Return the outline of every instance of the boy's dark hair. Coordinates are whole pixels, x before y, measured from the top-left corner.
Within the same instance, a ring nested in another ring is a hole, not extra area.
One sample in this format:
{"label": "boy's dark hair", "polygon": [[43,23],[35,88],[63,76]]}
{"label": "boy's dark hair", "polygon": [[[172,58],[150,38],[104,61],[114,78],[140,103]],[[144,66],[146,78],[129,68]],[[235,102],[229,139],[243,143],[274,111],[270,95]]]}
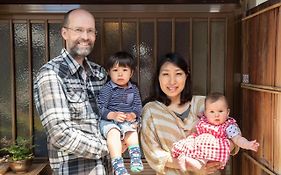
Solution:
{"label": "boy's dark hair", "polygon": [[120,66],[129,67],[130,69],[134,71],[136,67],[136,63],[132,55],[127,52],[123,51],[118,51],[120,52],[117,52],[108,58],[107,62],[105,66],[106,69],[109,70],[115,65],[118,64]]}
{"label": "boy's dark hair", "polygon": [[176,53],[168,53],[166,54],[160,58],[157,64],[157,69],[155,74],[154,75],[154,80],[152,86],[151,94],[149,98],[144,101],[144,103],[156,100],[161,102],[165,104],[166,105],[170,105],[171,101],[167,96],[161,89],[159,81],[160,70],[163,65],[168,62],[173,64],[183,70],[187,76],[184,88],[181,93],[180,101],[180,105],[192,100],[192,93],[191,78],[189,65],[188,63],[180,54]]}
{"label": "boy's dark hair", "polygon": [[222,93],[218,92],[213,92],[209,94],[208,95],[205,100],[205,104],[206,106],[206,102],[209,101],[211,103],[217,102],[216,101],[221,99],[224,100],[228,107],[228,103],[226,98]]}

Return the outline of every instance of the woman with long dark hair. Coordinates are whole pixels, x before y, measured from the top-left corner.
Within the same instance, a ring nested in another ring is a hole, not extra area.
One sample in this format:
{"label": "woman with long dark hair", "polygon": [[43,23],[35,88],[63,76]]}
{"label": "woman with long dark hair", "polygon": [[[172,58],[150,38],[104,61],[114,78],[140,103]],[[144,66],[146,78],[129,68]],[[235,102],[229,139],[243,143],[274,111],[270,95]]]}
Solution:
{"label": "woman with long dark hair", "polygon": [[143,108],[142,116],[141,143],[145,157],[151,168],[156,171],[157,175],[164,174],[170,175],[203,174],[209,174],[214,173],[221,167],[219,162],[206,163],[208,164],[199,170],[188,166],[186,168],[186,172],[181,171],[177,161],[171,157],[171,150],[173,143],[187,137],[189,135],[195,130],[195,126],[199,120],[198,116],[204,109],[204,104],[205,96],[196,96],[192,95],[191,77],[189,66],[188,64],[182,56],[176,53],[168,53],[159,59],[157,66],[157,72],[156,72],[151,96]]}

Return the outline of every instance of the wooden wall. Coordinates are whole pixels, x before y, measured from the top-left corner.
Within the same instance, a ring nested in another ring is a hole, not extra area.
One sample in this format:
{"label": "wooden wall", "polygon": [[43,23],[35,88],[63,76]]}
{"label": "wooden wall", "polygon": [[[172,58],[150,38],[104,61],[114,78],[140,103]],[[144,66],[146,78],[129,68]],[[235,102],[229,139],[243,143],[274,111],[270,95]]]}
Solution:
{"label": "wooden wall", "polygon": [[242,132],[247,139],[257,139],[260,144],[260,147],[257,153],[250,151],[243,151],[242,156],[242,175],[254,175],[281,174],[281,90],[281,17],[280,13],[281,7],[281,3],[279,2],[246,17],[242,19],[242,39],[243,51],[242,74],[242,107]]}

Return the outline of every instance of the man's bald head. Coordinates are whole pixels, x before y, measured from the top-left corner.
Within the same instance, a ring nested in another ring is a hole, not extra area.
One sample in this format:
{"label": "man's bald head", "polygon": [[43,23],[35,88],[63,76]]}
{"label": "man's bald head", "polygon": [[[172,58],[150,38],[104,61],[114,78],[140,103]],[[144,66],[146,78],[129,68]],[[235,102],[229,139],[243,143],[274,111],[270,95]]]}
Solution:
{"label": "man's bald head", "polygon": [[73,9],[67,12],[64,17],[63,26],[67,26],[69,25],[70,17],[73,15],[78,15],[82,14],[84,15],[88,15],[92,17],[94,20],[94,16],[88,11],[84,9],[78,8],[74,9]]}

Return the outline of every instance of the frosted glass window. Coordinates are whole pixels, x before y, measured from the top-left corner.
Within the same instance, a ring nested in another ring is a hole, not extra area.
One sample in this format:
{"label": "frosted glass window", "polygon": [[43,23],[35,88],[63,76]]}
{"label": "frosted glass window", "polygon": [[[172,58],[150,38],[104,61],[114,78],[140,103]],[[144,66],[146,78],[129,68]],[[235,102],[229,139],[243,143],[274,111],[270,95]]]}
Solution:
{"label": "frosted glass window", "polygon": [[11,110],[12,112],[11,98],[12,94],[11,89],[12,91],[11,80],[12,80],[11,73],[11,64],[10,45],[10,27],[8,22],[0,22],[0,49],[1,47],[0,54],[0,81],[3,83],[0,83],[0,138],[1,138],[5,136],[9,138],[13,137],[12,136],[11,127],[12,129],[12,122],[11,120],[12,116]]}
{"label": "frosted glass window", "polygon": [[189,39],[190,39],[189,35],[190,30],[189,29],[190,26],[189,21],[185,21],[187,22],[176,22],[175,27],[175,47],[175,51],[181,54],[184,58],[189,59],[190,55],[189,48],[190,48]]}
{"label": "frosted glass window", "polygon": [[225,65],[225,22],[223,21],[219,21],[215,22],[211,22],[211,83],[210,92],[214,91],[224,93],[224,87],[225,87],[224,83],[225,73],[224,69]]}
{"label": "frosted glass window", "polygon": [[61,36],[61,24],[60,24],[53,23],[49,24],[49,49],[50,55],[49,59],[51,59],[59,55],[61,50],[63,47],[63,40]]}
{"label": "frosted glass window", "polygon": [[18,136],[25,136],[29,135],[30,122],[29,121],[29,106],[30,102],[29,95],[29,77],[28,54],[28,47],[27,28],[27,24],[14,24],[14,29],[15,37],[14,35],[15,55],[15,60],[16,90],[16,114],[17,128],[17,132]]}
{"label": "frosted glass window", "polygon": [[46,52],[45,29],[45,25],[43,24],[31,24],[32,36],[32,54],[33,62],[32,60],[33,66],[33,77],[35,76],[39,69],[45,62]]}
{"label": "frosted glass window", "polygon": [[119,27],[120,27],[118,22],[105,22],[104,25],[105,35],[104,39],[105,45],[105,63],[107,59],[110,55],[111,55],[120,50],[120,44]]}
{"label": "frosted glass window", "polygon": [[[46,42],[45,37],[46,39],[45,32],[45,24],[31,24],[32,38],[32,55],[33,61],[32,59],[33,67],[33,78],[35,78],[37,73],[41,66],[45,63],[46,59]],[[46,137],[45,131],[42,126],[41,121],[37,112],[36,108],[34,108],[34,144],[38,145],[41,149],[35,149],[35,155],[38,156],[47,156]]]}
{"label": "frosted glass window", "polygon": [[152,22],[142,22],[140,25],[140,42],[139,46],[140,54],[140,92],[143,100],[147,98],[149,95],[149,93],[152,81],[153,76],[155,71],[155,67],[154,60],[155,60],[153,52],[154,40],[154,23]]}
{"label": "frosted glass window", "polygon": [[165,22],[167,21],[160,21],[162,22],[158,22],[158,30],[157,28],[158,34],[158,49],[158,57],[163,55],[167,53],[172,51],[172,23],[171,21]]}
{"label": "frosted glass window", "polygon": [[192,35],[192,52],[193,56],[192,65],[192,78],[193,90],[194,94],[198,94],[205,95],[207,94],[207,72],[208,44],[208,25],[207,21],[195,21],[193,22]]}
{"label": "frosted glass window", "polygon": [[88,57],[89,60],[101,65],[104,65],[104,59],[102,57],[101,51],[102,51],[101,47],[102,33],[101,23],[100,22],[96,20],[96,26],[95,26],[98,33],[96,36],[96,39],[94,47],[91,53]]}
{"label": "frosted glass window", "polygon": [[[139,64],[138,61],[138,57],[136,48],[137,40],[136,27],[136,23],[134,22],[123,22],[122,25],[122,50],[126,51],[133,55],[136,60],[137,64]],[[135,71],[134,75],[132,78],[133,81],[138,83],[138,71]]]}

